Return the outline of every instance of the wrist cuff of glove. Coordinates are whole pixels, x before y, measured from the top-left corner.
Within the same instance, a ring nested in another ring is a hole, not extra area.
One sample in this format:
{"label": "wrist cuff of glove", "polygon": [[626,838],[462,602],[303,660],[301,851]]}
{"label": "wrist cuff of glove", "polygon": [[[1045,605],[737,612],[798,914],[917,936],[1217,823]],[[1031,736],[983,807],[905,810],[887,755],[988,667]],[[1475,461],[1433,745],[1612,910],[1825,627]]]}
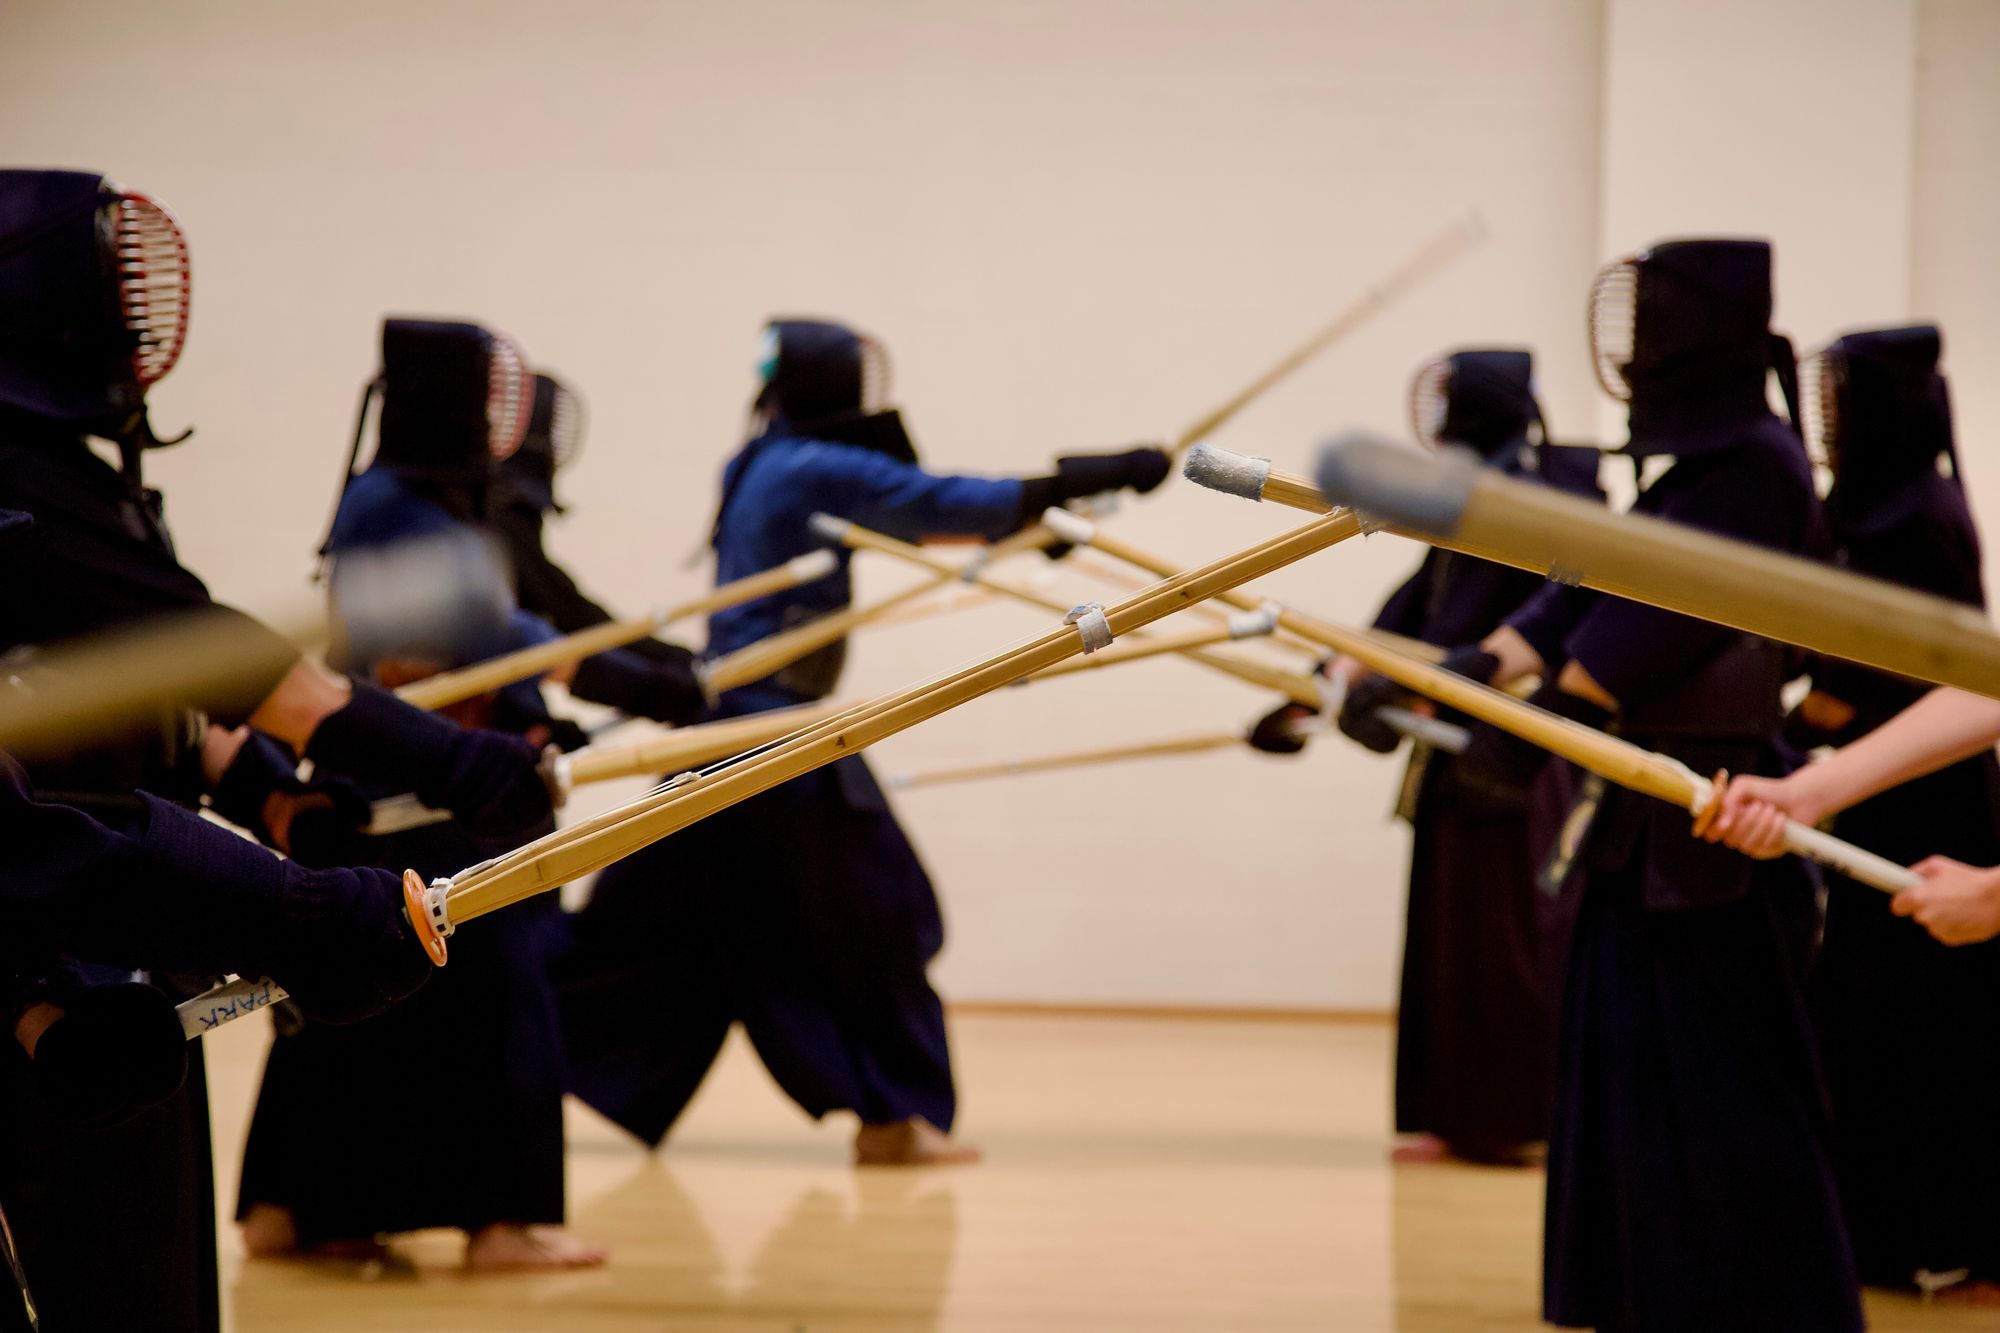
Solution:
{"label": "wrist cuff of glove", "polygon": [[146,853],[173,868],[221,891],[229,889],[252,903],[273,901],[283,885],[282,863],[270,852],[208,822],[187,810],[141,791],[147,817],[145,828],[136,840]]}
{"label": "wrist cuff of glove", "polygon": [[1499,660],[1495,655],[1482,649],[1476,645],[1468,645],[1451,651],[1439,663],[1444,669],[1482,684],[1490,684],[1498,670]]}
{"label": "wrist cuff of glove", "polygon": [[264,824],[264,807],[268,797],[276,792],[296,792],[304,789],[297,779],[296,762],[287,748],[262,733],[252,730],[210,795],[210,803],[218,814],[241,827],[263,836],[269,836]]}
{"label": "wrist cuff of glove", "polygon": [[206,821],[191,812],[142,792],[147,818],[145,828],[135,839],[148,859],[200,888],[201,900],[189,902],[183,910],[202,913],[209,919],[205,937],[214,944],[214,958],[198,961],[216,964],[219,971],[241,971],[257,967],[257,942],[267,940],[274,915],[282,910],[286,865],[266,849]]}
{"label": "wrist cuff of glove", "polygon": [[1552,668],[1544,681],[1529,698],[1528,702],[1549,712],[1601,731],[1612,721],[1615,713],[1591,701],[1562,689],[1557,682],[1560,673]]}
{"label": "wrist cuff of glove", "polygon": [[1289,701],[1280,705],[1255,723],[1246,740],[1254,748],[1268,753],[1286,755],[1297,754],[1306,748],[1306,738],[1301,729],[1302,723],[1320,713],[1316,707]]}
{"label": "wrist cuff of glove", "polygon": [[671,665],[618,649],[586,658],[579,666],[570,690],[576,697],[613,706],[625,713],[679,726],[701,714],[706,702],[691,664]]}
{"label": "wrist cuff of glove", "polygon": [[268,972],[311,1017],[322,1022],[347,1023],[372,1015],[418,987],[432,970],[431,962],[402,908],[401,877],[392,871],[372,868],[310,870],[287,862],[285,946],[275,951]]}
{"label": "wrist cuff of glove", "polygon": [[1129,469],[1121,455],[1075,455],[1058,458],[1052,483],[1057,503],[1119,489],[1130,484]]}
{"label": "wrist cuff of glove", "polygon": [[1345,735],[1375,753],[1390,753],[1400,747],[1402,734],[1375,714],[1378,708],[1407,700],[1408,692],[1383,677],[1371,675],[1349,690],[1343,701],[1337,720],[1338,729]]}
{"label": "wrist cuff of glove", "polygon": [[1507,627],[1514,629],[1540,657],[1546,672],[1552,675],[1568,656],[1566,649],[1567,629],[1532,617],[1523,620],[1506,622]]}
{"label": "wrist cuff of glove", "polygon": [[1055,481],[1058,486],[1078,495],[1104,489],[1110,486],[1119,469],[1115,459],[1104,455],[1087,454],[1059,456],[1056,461]]}
{"label": "wrist cuff of glove", "polygon": [[1061,493],[1058,478],[1054,476],[1038,476],[1020,479],[1021,495],[1015,526],[1016,530],[1038,520],[1044,511],[1061,503],[1067,497]]}
{"label": "wrist cuff of glove", "polygon": [[401,701],[393,693],[356,681],[350,702],[321,721],[308,742],[305,754],[318,767],[334,773],[366,778],[378,778],[407,785],[421,793],[460,730],[451,722]]}

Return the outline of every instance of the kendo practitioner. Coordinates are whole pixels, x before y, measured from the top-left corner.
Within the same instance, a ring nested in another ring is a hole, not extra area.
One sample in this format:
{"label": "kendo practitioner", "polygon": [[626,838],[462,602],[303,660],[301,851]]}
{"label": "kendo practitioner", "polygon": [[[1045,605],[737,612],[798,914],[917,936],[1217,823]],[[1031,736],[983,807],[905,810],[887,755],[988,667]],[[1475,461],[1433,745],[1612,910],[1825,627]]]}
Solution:
{"label": "kendo practitioner", "polygon": [[[552,895],[484,916],[452,935],[450,966],[408,1007],[350,1027],[309,1024],[277,1037],[267,1065],[245,1151],[238,1215],[251,1254],[379,1257],[384,1235],[442,1226],[467,1233],[466,1265],[473,1270],[576,1267],[602,1263],[607,1251],[583,1245],[564,1231],[561,1049],[545,954]],[[383,324],[379,443],[371,464],[345,487],[325,546],[338,608],[342,604],[343,564],[401,545],[479,527],[491,497],[494,461],[517,446],[525,422],[530,378],[512,342],[475,324],[389,318]],[[487,836],[458,820],[444,820],[354,845],[350,837],[306,847],[293,832],[291,852],[307,861],[336,856],[416,869],[429,881],[510,850],[519,839]],[[503,637],[526,619],[510,605],[488,633],[468,621],[457,636],[348,644],[358,671],[451,668],[533,641]],[[380,1128],[408,1117],[412,1109],[457,1127],[460,1142],[416,1171],[404,1156],[384,1152]],[[504,586],[504,573],[490,549],[486,581]],[[361,794],[378,800],[402,789],[375,783]]]}
{"label": "kendo practitioner", "polygon": [[[1548,1134],[1561,957],[1545,896],[1534,890],[1538,845],[1526,788],[1465,787],[1452,756],[1415,743],[1403,787],[1413,838],[1395,1064],[1395,1123],[1398,1134],[1424,1136],[1395,1154],[1402,1161],[1445,1155],[1483,1163],[1518,1165],[1532,1161]],[[1534,390],[1532,353],[1514,349],[1471,349],[1431,362],[1418,372],[1412,387],[1412,421],[1420,442],[1473,450],[1488,467],[1595,497],[1600,450],[1550,444]],[[1447,649],[1447,665],[1466,674],[1490,673],[1491,665],[1479,643],[1542,587],[1540,576],[1437,548],[1386,601],[1373,627]],[[1395,752],[1403,737],[1375,713],[1383,705],[1423,708],[1428,705],[1350,658],[1336,655],[1323,669],[1345,686],[1338,726],[1349,737],[1375,753]],[[1259,722],[1251,743],[1272,753],[1295,753],[1305,745],[1295,728],[1309,710],[1288,702]]]}
{"label": "kendo practitioner", "polygon": [[[858,1115],[857,1163],[968,1161],[974,1154],[949,1139],[957,1108],[942,1007],[925,974],[944,934],[933,886],[866,764],[855,755],[718,814],[604,871],[588,906],[573,919],[573,947],[557,968],[575,1093],[638,1138],[657,1146],[695,1093],[733,1024],[740,1021],[778,1085],[815,1119],[840,1109]],[[766,326],[752,437],[727,464],[712,538],[719,584],[765,570],[820,547],[809,520],[822,511],[907,540],[1004,537],[1068,498],[1117,489],[1151,490],[1167,476],[1169,457],[1157,448],[1060,459],[1054,474],[1021,480],[942,475],[923,469],[897,410],[881,406],[887,375],[878,343],[840,324],[783,318]],[[827,578],[711,616],[706,652],[715,657],[849,604],[848,553]],[[719,699],[710,716],[741,716],[821,699],[833,690],[845,655],[844,641]]]}
{"label": "kendo practitioner", "polygon": [[[1549,1157],[1544,1316],[1557,1325],[1615,1330],[1850,1330],[1862,1327],[1858,1284],[1831,1168],[1827,1108],[1802,988],[1817,921],[1814,884],[1803,862],[1737,859],[1688,835],[1684,817],[1650,798],[1616,788],[1585,789],[1577,820],[1589,819],[1568,887],[1581,895],[1562,1010],[1557,1099]],[[1825,537],[1801,438],[1766,406],[1766,381],[1774,366],[1792,398],[1790,346],[1771,332],[1771,249],[1756,239],[1666,242],[1601,271],[1590,300],[1593,352],[1604,389],[1629,403],[1629,455],[1672,462],[1641,491],[1635,510],[1786,552],[1823,553]],[[1779,647],[1719,626],[1562,584],[1550,584],[1485,641],[1496,685],[1539,672],[1538,706],[1682,760],[1699,772],[1773,773],[1778,763],[1779,691],[1788,667]],[[1482,727],[1460,763],[1469,775],[1514,784],[1541,764],[1540,752]]]}
{"label": "kendo practitioner", "polygon": [[[1834,1116],[1837,1174],[1862,1278],[1871,1284],[1936,1289],[1958,1277],[1976,1279],[1991,1299],[2000,1275],[2000,1159],[1961,1151],[2000,1119],[2000,941],[1951,950],[1894,912],[1890,897],[1829,870],[1826,923],[1811,993]],[[1809,361],[1807,418],[1833,479],[1825,507],[1842,564],[1856,572],[1985,609],[1980,546],[1954,447],[1938,329],[1919,326],[1848,334]],[[1905,865],[1935,852],[1975,866],[2000,862],[2000,762],[1991,749],[1842,811],[1832,827],[1838,836]],[[1832,659],[1814,658],[1811,690],[1789,719],[1787,733],[1802,749],[1845,744],[1868,734],[1927,692],[1924,685]]]}
{"label": "kendo practitioner", "polygon": [[[27,513],[33,522],[7,540],[8,579],[0,584],[0,650],[19,651],[166,615],[204,614],[236,625],[254,667],[240,675],[252,683],[162,701],[160,725],[56,755],[23,756],[39,789],[126,833],[149,816],[141,790],[190,808],[223,779],[226,748],[205,749],[209,735],[232,735],[248,721],[326,770],[398,780],[497,834],[526,832],[549,818],[550,800],[535,751],[511,737],[465,731],[304,661],[289,643],[239,613],[215,605],[203,583],[176,560],[158,492],[143,485],[141,455],[155,444],[144,395],[175,364],[186,336],[189,287],[187,245],[177,223],[158,203],[82,171],[0,170],[0,507]],[[37,1200],[41,1211],[14,1211],[17,1230],[35,1229],[45,1247],[37,1281],[45,1304],[75,1328],[215,1329],[219,1322],[213,1243],[214,1204],[205,1080],[197,1047],[182,1088],[163,1103],[113,1127],[64,1126],[20,1108],[35,1095],[15,1071],[0,1070],[0,1094],[12,1101],[17,1127],[0,1149],[17,1198]],[[77,1004],[76,988],[133,979],[116,959],[78,961],[66,971],[64,1000]],[[205,988],[209,977],[145,977],[172,995]],[[112,445],[120,463],[101,461],[88,440]],[[119,1281],[105,1281],[104,1256],[119,1256]]]}
{"label": "kendo practitioner", "polygon": [[[573,460],[582,440],[582,409],[572,389],[549,374],[534,376],[533,410],[521,446],[499,464],[496,492],[487,525],[501,540],[519,607],[567,635],[613,620],[611,613],[585,593],[544,548],[544,517],[566,512],[554,494],[555,474]],[[682,646],[647,638],[580,661],[566,687],[576,697],[675,726],[699,717],[706,706],[694,652]]]}
{"label": "kendo practitioner", "polygon": [[[287,862],[169,802],[142,796],[144,812],[128,833],[109,828],[76,809],[36,801],[18,764],[0,755],[0,822],[11,854],[0,874],[0,909],[6,925],[0,959],[14,1040],[1,1049],[7,1134],[57,1142],[123,1124],[178,1096],[188,1077],[192,1050],[166,993],[135,978],[137,969],[271,977],[318,1020],[340,1023],[366,1017],[422,984],[432,967],[405,915],[399,876],[376,870],[312,870]],[[88,1243],[81,1214],[96,1214],[102,1228],[122,1236],[129,1226],[116,1216],[130,1210],[139,1225],[168,1225],[154,1201],[117,1190],[82,1199],[67,1199],[9,1152],[0,1163],[0,1196],[17,1225],[0,1229],[20,1303],[0,1296],[0,1329],[31,1328],[37,1308],[44,1328],[153,1327],[156,1315],[121,1295],[93,1296],[79,1290],[78,1273],[87,1268],[98,1284],[147,1290],[203,1280],[201,1274],[154,1273],[158,1250],[67,1252],[64,1247]],[[123,978],[90,984],[64,959],[81,953],[123,969]]]}

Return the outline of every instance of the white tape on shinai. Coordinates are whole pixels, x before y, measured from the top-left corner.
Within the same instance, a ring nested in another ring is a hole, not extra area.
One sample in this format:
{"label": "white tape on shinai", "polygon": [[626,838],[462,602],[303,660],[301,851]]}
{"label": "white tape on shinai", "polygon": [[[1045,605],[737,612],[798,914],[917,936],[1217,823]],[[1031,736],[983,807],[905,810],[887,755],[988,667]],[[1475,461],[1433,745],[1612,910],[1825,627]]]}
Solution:
{"label": "white tape on shinai", "polygon": [[1101,603],[1088,603],[1074,607],[1064,618],[1064,624],[1076,626],[1083,643],[1083,651],[1087,655],[1110,646],[1113,641],[1113,635]]}

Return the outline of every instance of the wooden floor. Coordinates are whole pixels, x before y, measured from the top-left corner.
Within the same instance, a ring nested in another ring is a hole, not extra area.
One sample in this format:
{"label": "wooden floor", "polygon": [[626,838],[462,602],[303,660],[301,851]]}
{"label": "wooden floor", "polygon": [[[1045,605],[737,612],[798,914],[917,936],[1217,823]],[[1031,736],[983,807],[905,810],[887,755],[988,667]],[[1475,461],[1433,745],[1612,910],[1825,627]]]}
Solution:
{"label": "wooden floor", "polygon": [[[1386,1118],[1389,1029],[1383,1025],[970,1016],[955,1020],[966,1134],[989,1150],[984,1166],[923,1172],[847,1168],[848,1123],[808,1123],[771,1085],[745,1046],[734,1041],[667,1152],[651,1156],[586,1111],[572,1107],[569,1160],[572,1219],[580,1234],[616,1247],[611,1268],[577,1276],[466,1279],[454,1272],[459,1246],[449,1233],[422,1234],[401,1248],[408,1262],[378,1272],[244,1261],[232,1230],[223,1235],[223,1290],[237,1333],[651,1330],[810,1333],[871,1330],[1402,1330],[1536,1330],[1540,1175],[1444,1166],[1389,1167]],[[227,1207],[264,1036],[249,1022],[210,1039],[220,1186]],[[1876,1330],[1995,1329],[2000,1316],[1881,1299],[1871,1304]]]}

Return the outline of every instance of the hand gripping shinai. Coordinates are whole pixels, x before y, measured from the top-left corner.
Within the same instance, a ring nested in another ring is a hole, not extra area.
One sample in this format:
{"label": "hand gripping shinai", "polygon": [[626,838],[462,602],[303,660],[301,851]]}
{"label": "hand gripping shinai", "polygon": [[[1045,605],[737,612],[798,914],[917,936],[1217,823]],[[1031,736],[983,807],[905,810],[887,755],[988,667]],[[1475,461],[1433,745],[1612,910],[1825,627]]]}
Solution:
{"label": "hand gripping shinai", "polygon": [[1910,677],[2000,699],[2000,636],[1978,611],[1819,563],[1641,515],[1619,514],[1548,488],[1504,478],[1458,455],[1429,458],[1374,437],[1350,433],[1326,446],[1321,478],[1329,490],[1255,459],[1207,447],[1189,456],[1186,475],[1212,488],[1309,512],[1330,512],[1336,498],[1361,503],[1389,532],[1490,560]]}
{"label": "hand gripping shinai", "polygon": [[[1713,797],[1712,783],[1680,762],[1559,716],[1431,664],[1405,657],[1369,635],[1294,613],[1293,629],[1351,657],[1399,684],[1527,740],[1612,782],[1699,814]],[[1890,893],[1900,892],[1920,882],[1910,869],[1793,820],[1784,832],[1787,850]],[[1239,495],[1271,497],[1273,488],[1266,482],[1250,486],[1247,472],[1235,486],[1217,487]],[[1318,496],[1318,489],[1292,478],[1276,478],[1280,493]],[[1191,479],[1210,474],[1215,460],[1199,463],[1191,456],[1188,469]],[[1759,549],[1726,542],[1752,552]],[[1324,503],[1323,497],[1302,507]]]}
{"label": "hand gripping shinai", "polygon": [[[234,978],[176,1005],[176,1013],[185,1037],[192,1040],[237,1019],[268,1008],[287,998],[285,990],[267,978]],[[434,966],[444,966],[449,955],[445,939],[430,911],[425,882],[415,870],[405,870],[402,880],[404,915]]]}
{"label": "hand gripping shinai", "polygon": [[[1338,543],[1356,529],[1345,513],[1329,516],[1149,588],[1109,608],[1079,607],[1059,626],[1027,642],[924,684],[863,704],[755,754],[708,770],[685,772],[641,799],[531,842],[520,849],[424,886],[414,871],[405,874],[406,911],[434,961],[443,962],[446,939],[456,926],[591,873],[706,817],[1052,665],[1100,647],[1143,626]],[[184,1024],[211,1031],[191,1016],[209,1002],[205,995],[182,1006]]]}

